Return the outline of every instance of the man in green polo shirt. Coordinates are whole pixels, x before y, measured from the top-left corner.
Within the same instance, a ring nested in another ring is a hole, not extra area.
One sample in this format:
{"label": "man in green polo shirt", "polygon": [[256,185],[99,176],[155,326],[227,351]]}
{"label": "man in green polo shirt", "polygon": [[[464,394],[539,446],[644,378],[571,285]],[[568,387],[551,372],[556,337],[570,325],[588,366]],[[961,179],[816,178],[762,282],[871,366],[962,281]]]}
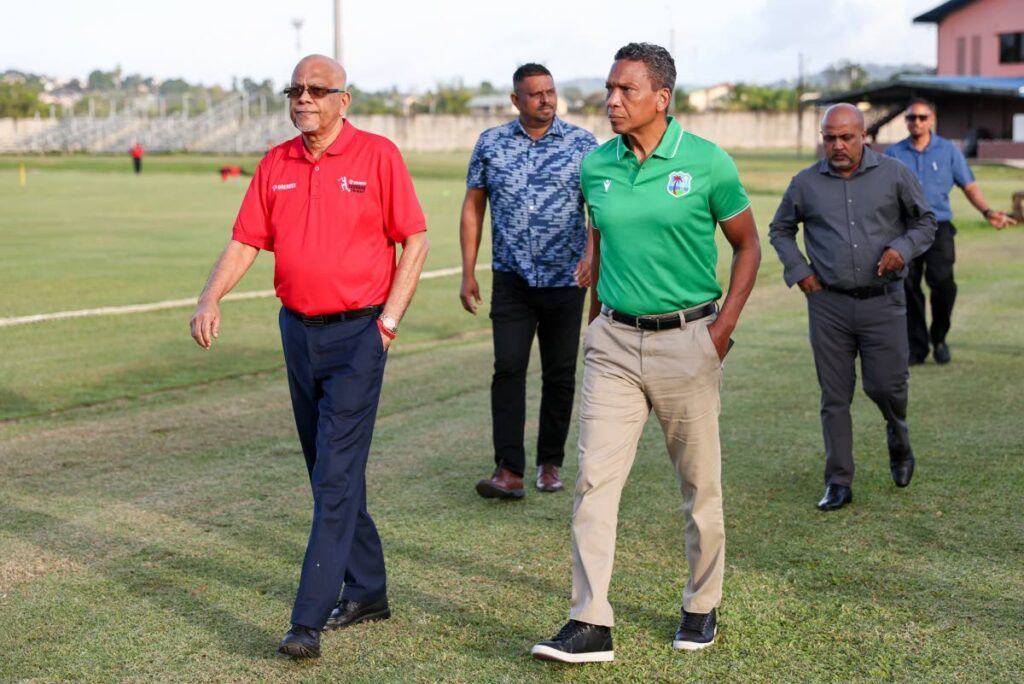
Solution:
{"label": "man in green polo shirt", "polygon": [[[675,65],[667,50],[656,45],[631,43],[618,51],[607,82],[606,110],[616,137],[599,147],[582,161],[581,183],[595,229],[590,324],[585,336],[579,460],[572,528],[573,581],[570,620],[556,636],[532,647],[535,658],[565,662],[612,661],[613,612],[607,597],[614,557],[618,503],[650,410],[658,416],[682,493],[689,578],[683,591],[681,619],[672,647],[694,651],[713,644],[724,569],[724,522],[720,481],[719,390],[723,361],[731,345],[730,337],[755,281],[760,258],[759,238],[750,205],[732,159],[716,145],[685,131],[667,112],[674,91]],[[716,305],[723,292],[716,279],[715,227],[719,224],[733,251],[729,291],[720,309]]]}

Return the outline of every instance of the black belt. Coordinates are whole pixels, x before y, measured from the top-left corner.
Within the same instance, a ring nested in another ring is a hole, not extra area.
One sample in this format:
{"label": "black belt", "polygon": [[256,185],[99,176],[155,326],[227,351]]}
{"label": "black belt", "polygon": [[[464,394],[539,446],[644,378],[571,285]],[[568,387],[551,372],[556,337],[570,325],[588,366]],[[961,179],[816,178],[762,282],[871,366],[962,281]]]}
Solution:
{"label": "black belt", "polygon": [[881,286],[862,287],[850,289],[844,289],[821,283],[823,289],[828,291],[846,295],[858,299],[867,299],[885,295],[903,288],[903,281],[894,281]]}
{"label": "black belt", "polygon": [[383,305],[377,305],[368,307],[334,313],[315,315],[311,316],[302,314],[293,310],[285,309],[290,313],[302,321],[303,325],[316,327],[338,322],[372,316],[379,316],[383,309]]}
{"label": "black belt", "polygon": [[712,301],[702,306],[679,313],[654,316],[632,316],[610,309],[606,313],[615,321],[638,329],[654,331],[679,328],[684,321],[688,323],[714,314],[718,311],[717,303]]}

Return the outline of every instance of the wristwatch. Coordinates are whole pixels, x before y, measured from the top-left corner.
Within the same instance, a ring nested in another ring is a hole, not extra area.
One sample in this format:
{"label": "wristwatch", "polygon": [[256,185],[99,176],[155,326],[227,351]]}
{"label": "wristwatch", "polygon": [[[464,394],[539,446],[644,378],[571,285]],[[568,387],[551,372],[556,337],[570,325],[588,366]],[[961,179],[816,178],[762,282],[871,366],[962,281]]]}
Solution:
{"label": "wristwatch", "polygon": [[984,209],[982,212],[983,217],[987,219],[991,217],[992,215],[996,213],[991,207]]}
{"label": "wristwatch", "polygon": [[383,313],[379,316],[379,320],[383,329],[384,329],[393,336],[397,335],[398,329],[398,322],[393,318]]}

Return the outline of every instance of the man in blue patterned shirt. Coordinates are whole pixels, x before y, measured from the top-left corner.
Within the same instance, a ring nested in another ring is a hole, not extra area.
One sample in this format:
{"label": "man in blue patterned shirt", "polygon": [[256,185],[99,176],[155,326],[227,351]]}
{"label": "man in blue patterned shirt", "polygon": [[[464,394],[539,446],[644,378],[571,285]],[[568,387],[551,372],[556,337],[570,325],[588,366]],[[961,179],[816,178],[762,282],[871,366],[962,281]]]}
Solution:
{"label": "man in blue patterned shirt", "polygon": [[475,272],[486,205],[491,202],[493,282],[490,315],[492,322],[495,359],[491,393],[495,469],[492,478],[478,481],[476,491],[485,498],[521,499],[524,495],[525,451],[524,442],[526,374],[534,335],[538,338],[542,368],[542,390],[537,447],[537,489],[548,493],[564,489],[559,476],[571,417],[584,294],[590,283],[590,244],[580,183],[580,167],[583,157],[597,146],[593,134],[556,117],[557,95],[551,74],[544,66],[530,63],[514,71],[512,101],[520,116],[507,124],[486,130],[479,138],[470,161],[460,225],[463,271],[460,295],[463,307],[475,316],[481,295]]}

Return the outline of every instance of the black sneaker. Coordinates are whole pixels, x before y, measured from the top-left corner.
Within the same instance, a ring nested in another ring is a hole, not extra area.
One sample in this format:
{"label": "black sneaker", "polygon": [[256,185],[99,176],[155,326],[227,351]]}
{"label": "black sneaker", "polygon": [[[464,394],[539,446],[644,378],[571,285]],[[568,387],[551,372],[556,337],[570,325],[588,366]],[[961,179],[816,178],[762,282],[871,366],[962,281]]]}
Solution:
{"label": "black sneaker", "polygon": [[680,625],[675,635],[672,645],[674,649],[691,651],[703,649],[713,644],[717,633],[716,612],[714,608],[710,613],[703,614],[689,613],[683,610]]}
{"label": "black sneaker", "polygon": [[531,653],[536,659],[569,663],[608,662],[614,660],[611,627],[591,624],[570,619],[555,637],[541,642],[532,647]]}

